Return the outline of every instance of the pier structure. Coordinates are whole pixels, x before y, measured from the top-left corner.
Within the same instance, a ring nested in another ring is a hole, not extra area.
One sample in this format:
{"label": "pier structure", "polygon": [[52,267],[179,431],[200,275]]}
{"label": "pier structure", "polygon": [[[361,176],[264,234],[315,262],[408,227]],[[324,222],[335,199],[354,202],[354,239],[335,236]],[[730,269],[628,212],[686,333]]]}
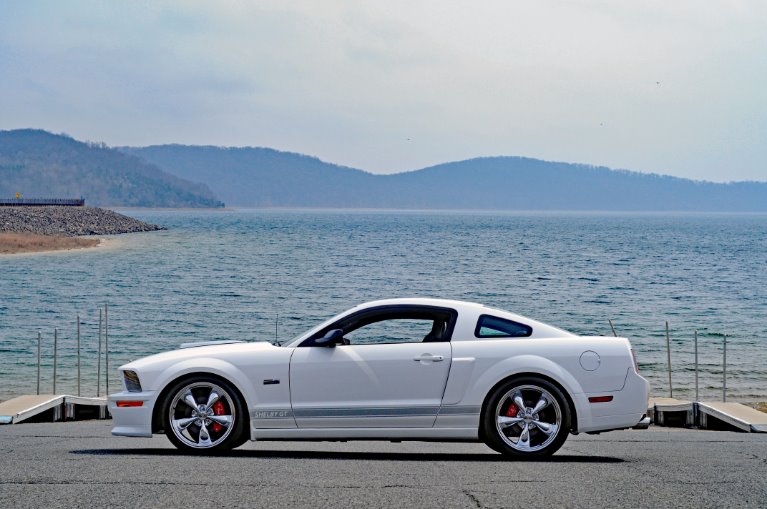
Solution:
{"label": "pier structure", "polygon": [[743,404],[731,402],[712,402],[698,401],[694,402],[669,398],[651,398],[648,413],[654,425],[662,426],[683,427],[691,428],[696,427],[703,429],[734,429],[747,432],[767,433],[767,413],[761,412]]}
{"label": "pier structure", "polygon": [[0,403],[0,424],[17,424],[25,421],[34,422],[55,422],[67,420],[96,419],[105,419],[110,417],[108,410],[106,397],[99,398],[48,394],[41,394],[37,395],[25,395]]}
{"label": "pier structure", "polygon": [[36,207],[43,206],[66,206],[83,207],[85,204],[85,198],[4,198],[0,198],[0,207],[17,207],[32,206]]}

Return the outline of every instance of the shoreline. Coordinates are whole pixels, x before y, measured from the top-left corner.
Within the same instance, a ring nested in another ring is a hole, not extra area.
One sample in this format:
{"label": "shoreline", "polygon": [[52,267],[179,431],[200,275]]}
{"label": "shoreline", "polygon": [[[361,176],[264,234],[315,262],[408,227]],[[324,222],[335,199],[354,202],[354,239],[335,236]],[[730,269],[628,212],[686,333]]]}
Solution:
{"label": "shoreline", "polygon": [[117,239],[112,237],[79,236],[71,237],[33,234],[29,233],[0,232],[0,257],[9,257],[30,256],[40,254],[82,252],[115,248],[121,243]]}
{"label": "shoreline", "polygon": [[57,235],[45,235],[33,233],[9,232],[2,232],[0,235],[0,254],[20,254],[55,251],[83,249],[97,247],[101,240],[97,238],[77,237],[69,237]]}

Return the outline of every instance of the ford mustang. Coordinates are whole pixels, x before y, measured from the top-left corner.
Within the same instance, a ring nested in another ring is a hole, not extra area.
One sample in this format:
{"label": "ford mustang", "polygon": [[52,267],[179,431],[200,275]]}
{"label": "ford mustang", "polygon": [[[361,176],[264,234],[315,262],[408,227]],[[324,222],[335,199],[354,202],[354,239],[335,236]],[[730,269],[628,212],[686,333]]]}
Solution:
{"label": "ford mustang", "polygon": [[381,440],[480,441],[506,456],[522,459],[549,456],[560,448],[569,434],[647,427],[648,382],[640,376],[630,343],[626,338],[579,336],[519,315],[469,302],[417,298],[384,300],[357,305],[283,344],[231,341],[184,344],[180,349],[143,358],[120,367],[124,390],[109,396],[109,407],[114,420],[113,435],[143,437],[163,432],[178,449],[198,452],[225,451],[251,440]]}

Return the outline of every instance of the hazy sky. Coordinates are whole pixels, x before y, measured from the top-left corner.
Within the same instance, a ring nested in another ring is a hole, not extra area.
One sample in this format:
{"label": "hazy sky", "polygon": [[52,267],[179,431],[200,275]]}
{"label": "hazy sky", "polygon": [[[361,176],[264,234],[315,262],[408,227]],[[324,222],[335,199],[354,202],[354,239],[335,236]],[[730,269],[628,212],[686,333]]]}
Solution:
{"label": "hazy sky", "polygon": [[514,155],[593,164],[709,180],[767,180],[767,2],[743,0],[401,1],[118,1],[64,1],[2,0],[0,7],[0,129],[36,127],[110,145],[139,145],[169,143],[265,146],[315,155],[328,161],[377,172],[403,171],[447,161],[492,155]]}

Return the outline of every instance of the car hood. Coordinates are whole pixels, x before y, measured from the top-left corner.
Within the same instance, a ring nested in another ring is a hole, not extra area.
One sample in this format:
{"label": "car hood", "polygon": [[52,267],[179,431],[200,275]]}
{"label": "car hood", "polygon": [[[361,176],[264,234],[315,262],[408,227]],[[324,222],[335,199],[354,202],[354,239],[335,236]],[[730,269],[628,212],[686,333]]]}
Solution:
{"label": "car hood", "polygon": [[120,367],[121,370],[130,370],[143,371],[147,369],[161,369],[168,365],[190,359],[203,357],[208,358],[231,358],[244,353],[252,354],[261,351],[266,351],[281,348],[267,342],[258,342],[246,343],[234,343],[214,344],[182,348],[145,357],[130,362]]}

